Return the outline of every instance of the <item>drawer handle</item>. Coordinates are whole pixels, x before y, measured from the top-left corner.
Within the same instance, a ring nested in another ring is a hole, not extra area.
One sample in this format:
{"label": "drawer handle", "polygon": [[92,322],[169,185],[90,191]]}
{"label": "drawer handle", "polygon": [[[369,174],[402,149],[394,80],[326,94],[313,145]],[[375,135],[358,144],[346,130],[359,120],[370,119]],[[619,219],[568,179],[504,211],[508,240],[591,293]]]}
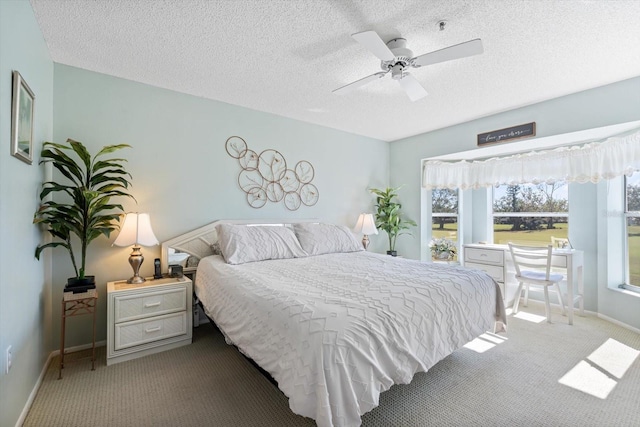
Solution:
{"label": "drawer handle", "polygon": [[158,326],[156,327],[145,329],[145,333],[147,333],[156,332],[161,330],[161,328],[162,327]]}
{"label": "drawer handle", "polygon": [[484,253],[481,253],[480,256],[483,257],[487,257],[488,255]]}
{"label": "drawer handle", "polygon": [[156,306],[160,306],[161,302],[157,301],[159,302],[152,303],[148,303],[144,305],[145,308],[156,307]]}

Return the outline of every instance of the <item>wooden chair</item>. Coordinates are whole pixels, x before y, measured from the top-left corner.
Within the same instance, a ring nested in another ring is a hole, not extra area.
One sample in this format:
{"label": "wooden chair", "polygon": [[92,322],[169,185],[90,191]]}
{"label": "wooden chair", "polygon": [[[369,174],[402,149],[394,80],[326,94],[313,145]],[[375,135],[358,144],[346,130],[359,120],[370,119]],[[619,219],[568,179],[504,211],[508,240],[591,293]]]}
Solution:
{"label": "wooden chair", "polygon": [[542,286],[544,291],[545,303],[545,310],[547,322],[551,323],[551,317],[548,287],[554,285],[557,292],[563,315],[565,314],[565,309],[562,294],[558,283],[563,280],[563,275],[558,273],[551,273],[552,245],[542,246],[534,246],[518,245],[508,242],[509,247],[514,265],[516,269],[516,279],[519,283],[518,288],[513,306],[513,314],[517,314],[520,297],[524,286],[526,285],[525,294],[525,306],[527,305],[529,289],[530,285]]}

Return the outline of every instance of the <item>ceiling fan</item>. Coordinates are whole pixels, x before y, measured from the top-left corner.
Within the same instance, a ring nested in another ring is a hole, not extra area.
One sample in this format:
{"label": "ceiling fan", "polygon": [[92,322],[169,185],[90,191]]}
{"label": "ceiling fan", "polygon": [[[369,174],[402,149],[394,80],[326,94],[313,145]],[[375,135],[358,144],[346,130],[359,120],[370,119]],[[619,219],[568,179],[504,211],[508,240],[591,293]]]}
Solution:
{"label": "ceiling fan", "polygon": [[347,93],[372,81],[383,77],[390,72],[393,79],[397,81],[412,101],[416,101],[426,96],[427,92],[414,76],[406,71],[411,67],[416,68],[484,53],[481,39],[476,39],[414,57],[413,52],[406,47],[406,38],[394,38],[385,44],[378,34],[373,30],[352,34],[353,38],[380,59],[382,71],[363,78],[336,89],[332,93],[341,94]]}

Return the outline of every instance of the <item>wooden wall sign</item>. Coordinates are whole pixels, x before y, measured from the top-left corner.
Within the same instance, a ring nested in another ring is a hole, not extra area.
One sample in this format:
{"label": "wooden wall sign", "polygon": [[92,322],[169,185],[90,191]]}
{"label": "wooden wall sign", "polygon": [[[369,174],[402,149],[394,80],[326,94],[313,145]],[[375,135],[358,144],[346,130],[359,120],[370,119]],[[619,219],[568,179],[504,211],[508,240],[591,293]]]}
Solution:
{"label": "wooden wall sign", "polygon": [[536,135],[536,126],[535,122],[532,122],[511,127],[479,134],[477,136],[477,145],[480,146],[488,144],[498,143],[516,140],[519,139],[532,137]]}

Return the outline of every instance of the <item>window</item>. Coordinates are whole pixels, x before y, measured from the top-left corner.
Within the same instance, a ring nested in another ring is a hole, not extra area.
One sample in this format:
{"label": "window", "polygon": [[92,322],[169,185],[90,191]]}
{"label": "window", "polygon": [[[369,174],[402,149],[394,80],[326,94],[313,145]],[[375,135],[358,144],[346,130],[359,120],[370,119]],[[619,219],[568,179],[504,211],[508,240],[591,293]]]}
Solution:
{"label": "window", "polygon": [[497,244],[506,244],[510,242],[537,245],[548,243],[553,243],[557,246],[563,247],[569,245],[568,236],[568,185],[563,180],[552,184],[527,184],[498,186],[493,189],[493,242]]}
{"label": "window", "polygon": [[640,290],[640,172],[636,172],[631,176],[626,178],[625,192],[626,204],[625,215],[626,215],[627,269],[627,278],[626,283],[634,290]]}
{"label": "window", "polygon": [[458,237],[458,191],[447,189],[432,189],[432,238],[447,238],[457,243]]}

